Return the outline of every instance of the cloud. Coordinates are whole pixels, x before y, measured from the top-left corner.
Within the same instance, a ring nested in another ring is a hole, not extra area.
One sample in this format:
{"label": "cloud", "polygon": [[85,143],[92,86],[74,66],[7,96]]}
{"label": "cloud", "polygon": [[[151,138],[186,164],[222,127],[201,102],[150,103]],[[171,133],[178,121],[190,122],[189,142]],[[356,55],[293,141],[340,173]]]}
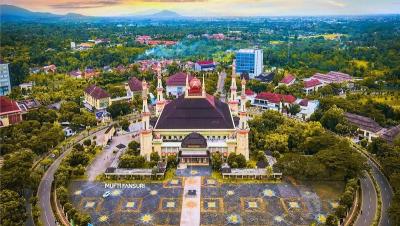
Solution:
{"label": "cloud", "polygon": [[346,6],[346,4],[342,2],[334,0],[327,0],[326,2],[331,5],[333,6],[342,8]]}
{"label": "cloud", "polygon": [[109,6],[117,5],[122,3],[122,0],[94,0],[90,1],[71,1],[62,3],[54,4],[49,5],[50,7],[58,9],[80,9],[95,8],[99,8]]}

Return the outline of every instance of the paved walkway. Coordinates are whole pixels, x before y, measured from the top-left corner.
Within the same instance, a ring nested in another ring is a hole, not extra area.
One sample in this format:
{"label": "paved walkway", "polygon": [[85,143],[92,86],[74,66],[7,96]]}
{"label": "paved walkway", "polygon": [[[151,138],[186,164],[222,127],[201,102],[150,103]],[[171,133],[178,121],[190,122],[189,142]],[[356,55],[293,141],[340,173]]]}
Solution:
{"label": "paved walkway", "polygon": [[[196,177],[191,177],[185,178],[183,195],[182,202],[182,208],[180,225],[183,226],[199,226],[200,224],[200,207],[201,203],[200,199],[201,195],[201,177],[199,176],[194,176]],[[196,190],[196,196],[189,196],[187,195],[188,191],[189,190]]]}

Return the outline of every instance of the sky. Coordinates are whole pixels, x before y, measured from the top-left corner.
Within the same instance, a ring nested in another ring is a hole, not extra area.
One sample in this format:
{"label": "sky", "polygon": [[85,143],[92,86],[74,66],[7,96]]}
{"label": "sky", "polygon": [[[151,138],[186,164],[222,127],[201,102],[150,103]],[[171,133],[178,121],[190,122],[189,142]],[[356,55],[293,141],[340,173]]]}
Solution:
{"label": "sky", "polygon": [[2,4],[9,4],[19,6],[34,11],[42,11],[63,14],[71,12],[95,16],[114,16],[134,14],[143,14],[156,12],[162,10],[171,10],[186,16],[284,16],[307,15],[343,15],[376,14],[400,14],[400,0],[2,0]]}

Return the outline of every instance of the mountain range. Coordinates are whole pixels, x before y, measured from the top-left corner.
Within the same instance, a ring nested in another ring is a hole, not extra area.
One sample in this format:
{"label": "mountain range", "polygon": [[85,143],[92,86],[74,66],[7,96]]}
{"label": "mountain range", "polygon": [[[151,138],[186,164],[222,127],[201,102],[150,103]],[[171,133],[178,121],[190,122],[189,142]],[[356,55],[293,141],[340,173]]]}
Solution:
{"label": "mountain range", "polygon": [[[45,12],[35,12],[19,7],[11,5],[0,5],[0,17],[1,21],[31,21],[48,19],[67,20],[73,20],[80,19],[78,20],[87,19],[95,19],[106,18],[104,17],[97,17],[87,16],[79,14],[74,13],[70,13],[62,15]],[[175,12],[167,10],[163,10],[152,14],[132,14],[124,15],[116,17],[111,17],[114,18],[142,19],[173,19],[182,18],[184,17]]]}

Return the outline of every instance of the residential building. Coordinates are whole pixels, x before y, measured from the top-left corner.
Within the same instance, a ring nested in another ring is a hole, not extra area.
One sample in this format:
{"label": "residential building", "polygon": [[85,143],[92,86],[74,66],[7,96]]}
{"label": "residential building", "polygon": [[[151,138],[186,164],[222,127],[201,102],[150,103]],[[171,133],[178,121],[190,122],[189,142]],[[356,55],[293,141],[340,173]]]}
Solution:
{"label": "residential building", "polygon": [[251,104],[254,106],[259,107],[265,110],[276,110],[282,112],[284,106],[288,107],[291,104],[295,104],[296,98],[295,96],[289,95],[278,94],[269,92],[261,92],[254,98],[254,102]]}
{"label": "residential building", "polygon": [[179,72],[169,77],[166,82],[166,92],[167,96],[173,96],[177,97],[183,94],[186,90],[186,76],[187,78],[187,75],[190,82],[193,78],[194,77],[183,72]]}
{"label": "residential building", "polygon": [[25,100],[17,101],[17,103],[23,114],[27,113],[29,111],[37,109],[42,105],[36,100],[34,99],[27,99]]}
{"label": "residential building", "polygon": [[44,70],[45,74],[51,73],[55,73],[57,68],[54,64],[50,64],[52,65],[48,65],[43,67],[43,72]]}
{"label": "residential building", "polygon": [[300,111],[296,116],[301,119],[306,120],[310,118],[312,114],[316,111],[319,105],[319,101],[317,100],[309,100],[305,98],[306,99],[300,99],[296,100],[296,102],[300,107]]}
{"label": "residential building", "polygon": [[84,101],[85,105],[89,110],[93,110],[93,108],[97,110],[104,109],[111,105],[111,97],[106,91],[101,88],[96,86],[97,85],[91,85],[85,89],[84,94]]}
{"label": "residential building", "polygon": [[245,89],[245,93],[247,101],[251,102],[249,103],[252,104],[253,104],[256,96],[258,95],[253,91],[249,89],[247,89],[246,91]]}
{"label": "residential building", "polygon": [[0,96],[0,127],[4,127],[21,122],[22,120],[22,111],[18,105],[17,101],[12,100],[5,96]]}
{"label": "residential building", "polygon": [[307,95],[312,93],[316,91],[323,86],[325,85],[322,83],[317,79],[310,79],[312,80],[308,80],[304,81],[304,86],[303,90]]}
{"label": "residential building", "polygon": [[84,74],[84,78],[87,78],[85,79],[96,77],[100,75],[100,72],[96,71],[96,69],[89,67],[88,66],[85,70],[83,76]]}
{"label": "residential building", "polygon": [[[249,146],[248,139],[249,127],[247,123],[247,116],[245,104],[245,100],[242,101],[239,112],[239,120],[234,121],[229,105],[206,93],[204,78],[202,82],[195,77],[189,81],[189,75],[187,75],[185,81],[185,90],[184,94],[166,104],[158,117],[151,120],[151,114],[147,104],[148,92],[147,82],[143,82],[143,90],[142,127],[140,131],[140,154],[149,160],[152,152],[156,152],[164,159],[171,155],[176,156],[180,163],[191,165],[209,165],[210,155],[214,152],[222,153],[225,158],[231,153],[243,154],[249,160]],[[245,90],[245,80],[242,84],[243,90]]]}
{"label": "residential building", "polygon": [[9,70],[8,63],[6,63],[0,62],[0,96],[6,95],[10,93],[11,91],[11,86]]}
{"label": "residential building", "polygon": [[27,90],[25,91],[30,90],[33,88],[34,84],[35,83],[31,81],[26,83],[21,83],[19,86],[19,88],[22,90]]}
{"label": "residential building", "polygon": [[400,125],[398,125],[386,130],[381,136],[381,138],[388,142],[388,143],[393,144],[394,140],[400,137]]}
{"label": "residential building", "polygon": [[79,68],[78,70],[71,71],[69,74],[71,77],[76,78],[82,78],[83,72],[82,74],[82,70],[81,72]]}
{"label": "residential building", "polygon": [[375,138],[376,138],[381,136],[385,130],[385,129],[380,126],[376,121],[368,117],[363,116],[346,112],[345,117],[348,121],[351,124],[358,127],[357,140],[367,139],[370,143],[374,137]]}
{"label": "residential building", "polygon": [[127,96],[129,97],[134,98],[135,95],[137,95],[141,94],[142,90],[142,82],[135,77],[131,77],[128,82],[128,83],[125,84],[125,88],[127,91]]}
{"label": "residential building", "polygon": [[263,73],[263,50],[259,49],[242,49],[236,52],[236,73],[248,73],[251,79]]}
{"label": "residential building", "polygon": [[145,35],[141,35],[136,37],[136,42],[139,42],[141,44],[146,44],[152,39],[151,36]]}
{"label": "residential building", "polygon": [[285,75],[283,79],[277,84],[280,85],[284,85],[288,86],[293,85],[296,81],[296,80],[295,76],[291,75],[292,74],[288,74],[286,75]]}
{"label": "residential building", "polygon": [[275,73],[274,72],[271,72],[267,73],[262,73],[259,75],[254,77],[254,79],[263,83],[269,83],[273,82],[273,81],[275,77]]}
{"label": "residential building", "polygon": [[194,67],[195,71],[211,71],[215,70],[216,66],[216,63],[214,61],[210,60],[205,60],[207,61],[198,61],[196,62]]}

